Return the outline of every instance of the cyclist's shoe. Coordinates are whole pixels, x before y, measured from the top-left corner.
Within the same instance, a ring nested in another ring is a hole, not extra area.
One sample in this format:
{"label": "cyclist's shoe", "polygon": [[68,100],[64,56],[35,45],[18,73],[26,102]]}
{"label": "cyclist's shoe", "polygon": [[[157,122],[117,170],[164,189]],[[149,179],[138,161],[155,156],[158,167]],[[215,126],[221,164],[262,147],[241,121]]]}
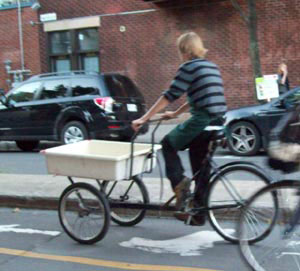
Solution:
{"label": "cyclist's shoe", "polygon": [[191,216],[191,219],[189,214],[184,212],[175,212],[174,215],[178,220],[183,221],[187,224],[193,226],[203,226],[205,223],[206,217],[205,219],[205,214],[199,214]]}
{"label": "cyclist's shoe", "polygon": [[192,215],[191,221],[190,219],[189,225],[194,226],[201,226],[205,225],[206,218],[205,215],[194,215],[193,217]]}
{"label": "cyclist's shoe", "polygon": [[173,214],[176,219],[180,221],[186,221],[188,219],[189,215],[188,213],[180,211],[176,211],[178,212],[174,212],[174,214]]}
{"label": "cyclist's shoe", "polygon": [[191,181],[192,180],[187,177],[184,177],[182,181],[175,187],[174,192],[176,196],[176,202],[175,207],[177,210],[181,210],[183,207],[185,201],[190,191]]}

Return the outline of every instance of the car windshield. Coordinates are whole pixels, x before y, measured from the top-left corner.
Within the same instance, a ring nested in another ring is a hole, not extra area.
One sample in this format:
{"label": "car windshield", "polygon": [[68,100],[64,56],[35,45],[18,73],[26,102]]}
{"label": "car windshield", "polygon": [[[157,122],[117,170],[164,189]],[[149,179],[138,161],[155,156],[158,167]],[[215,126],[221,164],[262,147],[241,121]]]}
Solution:
{"label": "car windshield", "polygon": [[274,105],[279,104],[277,103],[284,104],[284,106],[288,108],[293,106],[295,103],[299,103],[300,101],[300,88],[297,87],[297,88],[291,90],[283,94],[277,98],[273,99],[271,103]]}

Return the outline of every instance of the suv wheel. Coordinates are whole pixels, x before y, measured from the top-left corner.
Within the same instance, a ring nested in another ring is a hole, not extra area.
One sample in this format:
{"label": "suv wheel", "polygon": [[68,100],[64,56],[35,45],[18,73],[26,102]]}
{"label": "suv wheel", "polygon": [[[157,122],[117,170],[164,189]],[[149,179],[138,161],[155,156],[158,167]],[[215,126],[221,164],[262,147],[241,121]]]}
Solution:
{"label": "suv wheel", "polygon": [[39,141],[16,141],[16,144],[18,148],[24,151],[31,151],[37,147],[39,143]]}
{"label": "suv wheel", "polygon": [[88,138],[88,133],[86,128],[84,124],[78,121],[71,121],[64,126],[61,133],[61,140],[63,144],[68,144],[78,142],[84,140]]}
{"label": "suv wheel", "polygon": [[236,155],[244,156],[251,155],[255,155],[259,150],[261,146],[261,139],[260,135],[258,131],[254,125],[248,122],[241,121],[236,123],[230,127],[230,133],[228,142],[228,146],[232,153]]}

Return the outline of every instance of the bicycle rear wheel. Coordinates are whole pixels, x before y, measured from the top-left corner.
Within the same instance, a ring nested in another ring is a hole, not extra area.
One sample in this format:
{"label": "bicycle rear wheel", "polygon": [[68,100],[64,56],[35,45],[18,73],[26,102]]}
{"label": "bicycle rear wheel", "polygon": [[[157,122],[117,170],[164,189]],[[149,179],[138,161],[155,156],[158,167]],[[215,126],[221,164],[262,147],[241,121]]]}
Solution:
{"label": "bicycle rear wheel", "polygon": [[[264,271],[300,270],[300,229],[299,225],[300,215],[296,215],[299,210],[300,188],[300,183],[297,181],[282,181],[273,184],[259,191],[253,195],[245,207],[240,219],[240,250],[245,260],[253,270]],[[268,220],[274,219],[274,207],[266,200],[266,195],[271,193],[276,195],[278,204],[275,219],[272,223],[269,234],[262,240],[252,245],[248,236],[252,234],[252,230],[248,225],[249,213],[259,213],[257,223],[258,227],[267,227]],[[290,225],[295,225],[292,231]],[[295,219],[295,223],[291,222]]]}
{"label": "bicycle rear wheel", "polygon": [[[270,180],[266,174],[261,170],[253,165],[249,164],[240,164],[236,165],[232,165],[224,168],[217,174],[212,177],[207,195],[206,203],[208,208],[208,215],[210,223],[215,230],[226,240],[234,243],[238,243],[239,239],[237,228],[237,225],[241,211],[252,194],[261,188],[269,184]],[[258,231],[251,236],[251,241],[260,240],[266,232],[263,231],[259,232]],[[276,203],[274,197],[270,194],[270,201],[274,207]],[[253,221],[249,221],[250,225]]]}
{"label": "bicycle rear wheel", "polygon": [[91,185],[84,183],[74,183],[66,188],[61,195],[59,202],[59,219],[62,226],[65,231],[71,238],[80,243],[85,244],[91,244],[103,239],[109,227],[110,221],[110,209],[107,201],[104,195]]}
{"label": "bicycle rear wheel", "polygon": [[[130,206],[126,206],[126,204],[145,204],[149,203],[149,195],[146,187],[140,178],[135,176],[129,181],[104,181],[102,184],[103,188],[102,188],[107,197],[110,204],[111,213],[111,217],[112,221],[122,226],[132,226],[137,224],[142,221],[146,214],[146,210],[142,208],[130,208]],[[120,206],[117,205],[120,204]]]}

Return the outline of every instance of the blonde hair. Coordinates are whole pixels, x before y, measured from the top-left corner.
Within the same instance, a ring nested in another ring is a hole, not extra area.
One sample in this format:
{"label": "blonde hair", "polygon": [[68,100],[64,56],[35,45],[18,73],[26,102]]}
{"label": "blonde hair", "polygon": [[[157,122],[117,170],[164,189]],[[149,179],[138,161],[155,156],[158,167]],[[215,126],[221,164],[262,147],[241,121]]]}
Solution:
{"label": "blonde hair", "polygon": [[199,35],[194,32],[190,32],[182,35],[177,39],[177,45],[178,49],[181,54],[186,54],[189,58],[190,59],[197,58],[201,57],[201,58],[205,56],[208,50],[204,47],[203,43]]}
{"label": "blonde hair", "polygon": [[285,63],[281,63],[278,67],[278,74],[281,74],[282,73],[284,68],[287,69],[287,65]]}

